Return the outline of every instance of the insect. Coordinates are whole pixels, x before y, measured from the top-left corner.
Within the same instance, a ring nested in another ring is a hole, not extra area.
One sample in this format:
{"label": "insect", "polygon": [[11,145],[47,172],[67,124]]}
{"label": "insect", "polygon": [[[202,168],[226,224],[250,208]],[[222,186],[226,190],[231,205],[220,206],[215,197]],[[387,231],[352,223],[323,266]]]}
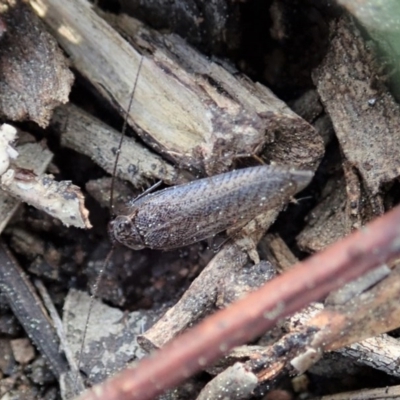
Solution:
{"label": "insect", "polygon": [[[201,179],[182,185],[175,186],[153,193],[144,195],[133,202],[130,214],[118,216],[109,223],[109,235],[113,244],[117,242],[135,250],[146,248],[168,250],[185,246],[211,237],[230,228],[240,228],[262,212],[283,205],[293,196],[308,185],[314,172],[268,165],[237,170],[207,178]],[[78,364],[78,370],[82,358],[83,348],[94,298],[103,273],[112,254],[111,250],[96,281],[83,335]],[[140,65],[127,111],[128,115],[131,106],[140,69]],[[127,116],[122,131],[125,132]],[[117,159],[114,166],[114,177],[117,163]],[[111,191],[111,205],[113,196]]]}
{"label": "insect", "polygon": [[281,167],[267,165],[237,170],[165,189],[155,193],[146,195],[133,203],[132,210],[129,215],[116,217],[109,225],[109,234],[112,242],[118,242],[137,251],[146,247],[153,249],[169,250],[191,244],[212,237],[228,228],[242,226],[264,211],[284,204],[295,194],[307,186],[314,174],[310,171],[302,171]]}

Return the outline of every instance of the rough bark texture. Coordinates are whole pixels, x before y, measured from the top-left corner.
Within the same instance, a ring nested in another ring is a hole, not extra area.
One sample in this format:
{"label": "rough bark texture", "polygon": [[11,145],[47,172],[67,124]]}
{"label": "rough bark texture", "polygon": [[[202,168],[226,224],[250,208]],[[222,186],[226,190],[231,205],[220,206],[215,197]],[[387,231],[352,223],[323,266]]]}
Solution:
{"label": "rough bark texture", "polygon": [[0,49],[0,115],[4,118],[15,121],[32,120],[44,127],[48,124],[54,108],[61,103],[66,103],[73,80],[73,76],[62,53],[55,40],[45,29],[42,22],[29,7],[21,2],[5,1],[2,5],[2,18],[8,29],[1,38]]}

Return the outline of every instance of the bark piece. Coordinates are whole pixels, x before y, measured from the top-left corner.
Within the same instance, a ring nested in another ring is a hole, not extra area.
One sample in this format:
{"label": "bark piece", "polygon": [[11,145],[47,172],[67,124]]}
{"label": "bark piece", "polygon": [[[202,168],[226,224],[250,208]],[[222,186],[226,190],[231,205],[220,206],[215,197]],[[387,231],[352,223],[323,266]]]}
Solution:
{"label": "bark piece", "polygon": [[324,307],[320,304],[316,304],[303,311],[296,314],[288,319],[282,326],[288,333],[272,345],[253,355],[252,359],[245,364],[250,369],[264,364],[263,376],[269,379],[275,378],[291,365],[298,371],[303,372],[317,361],[324,352],[333,350],[347,356],[362,365],[367,365],[385,372],[394,376],[399,376],[399,369],[397,365],[397,359],[400,347],[399,341],[386,335],[373,336],[397,328],[400,324],[399,319],[395,317],[398,308],[396,299],[399,291],[398,277],[400,272],[398,266],[390,275],[369,291],[347,301],[344,305]]}
{"label": "bark piece", "polygon": [[[261,149],[261,144],[255,147],[247,136],[255,129],[259,132],[265,132],[263,156],[269,161],[304,169],[316,169],[324,152],[322,139],[316,131],[305,121],[296,114],[284,103],[280,100],[266,87],[258,83],[253,82],[245,76],[238,74],[233,75],[216,63],[210,62],[195,50],[188,46],[184,40],[175,35],[166,35],[161,37],[157,32],[151,31],[135,20],[122,15],[115,21],[114,26],[128,36],[135,46],[142,46],[146,40],[146,47],[151,47],[156,60],[160,57],[159,62],[165,62],[165,52],[171,60],[178,59],[183,70],[189,73],[189,80],[195,82],[209,95],[211,101],[220,107],[220,111],[214,113],[213,122],[214,128],[208,142],[199,149],[203,154],[212,144],[214,148],[210,164],[213,169],[206,169],[207,174],[219,172],[218,162],[229,166],[236,155],[250,155]],[[233,133],[226,123],[232,118],[237,118]],[[202,81],[198,78],[205,76],[206,80]],[[221,161],[221,155],[228,160]],[[211,162],[218,163],[213,167]],[[244,124],[242,128],[238,123]],[[242,132],[242,138],[238,135]]]}
{"label": "bark piece", "polygon": [[50,322],[42,304],[33,287],[25,274],[11,254],[2,243],[0,246],[0,289],[6,296],[11,308],[28,335],[48,361],[52,370],[56,376],[59,376],[67,371],[68,367],[60,352],[59,347],[58,339],[54,329]]}
{"label": "bark piece", "polygon": [[73,379],[76,390],[76,392],[84,391],[84,386],[82,378],[80,374],[78,365],[75,360],[72,353],[67,341],[62,322],[53,302],[43,283],[39,280],[35,280],[34,284],[38,290],[42,299],[51,318],[53,323],[59,339],[60,345],[64,353],[69,366],[69,371],[65,373],[70,375]]}
{"label": "bark piece", "polygon": [[88,211],[84,205],[84,198],[78,187],[74,185],[69,181],[63,181],[59,182],[55,181],[53,176],[45,174],[38,176],[29,170],[21,169],[14,169],[10,168],[6,173],[1,176],[1,188],[6,191],[14,197],[27,203],[41,210],[46,212],[50,215],[61,220],[65,226],[73,226],[81,228],[92,228],[88,218]]}
{"label": "bark piece", "polygon": [[20,1],[7,0],[3,2],[2,17],[7,27],[0,44],[0,113],[2,117],[13,121],[32,120],[44,127],[48,124],[53,108],[60,104],[68,102],[68,97],[73,80],[73,75],[68,69],[66,60],[53,37],[47,33],[42,23],[27,5]]}
{"label": "bark piece", "polygon": [[224,308],[243,297],[251,291],[255,290],[268,280],[273,278],[276,274],[276,268],[270,263],[266,261],[260,261],[260,263],[251,268],[240,268],[237,272],[228,274],[220,280],[220,283],[215,304],[220,309]]}
{"label": "bark piece", "polygon": [[375,64],[373,56],[367,49],[365,44],[356,28],[344,18],[331,25],[332,36],[330,49],[322,64],[313,72],[313,79],[326,110],[330,116],[337,136],[346,159],[359,171],[367,187],[373,195],[377,194],[382,183],[391,181],[400,175],[400,132],[398,128],[400,120],[400,107],[379,79],[379,71]]}
{"label": "bark piece", "polygon": [[[298,313],[286,320],[282,327],[287,333],[270,346],[254,348],[250,358],[244,365],[249,371],[256,371],[260,381],[266,382],[275,379],[285,372],[291,372],[293,366],[297,372],[304,372],[318,361],[324,352],[332,349],[362,365],[366,365],[377,369],[394,376],[399,377],[399,370],[397,363],[400,346],[399,340],[384,334],[359,341],[356,340],[376,333],[391,329],[399,324],[397,317],[395,322],[390,319],[392,314],[397,312],[397,308],[390,310],[391,305],[396,297],[397,287],[393,293],[393,285],[398,286],[396,282],[399,273],[398,268],[396,273],[368,292],[354,298],[344,306],[328,307],[324,309],[322,305],[317,303]],[[386,303],[381,297],[388,288],[389,293],[386,302],[390,297],[388,309],[380,305]],[[375,322],[374,315],[378,315],[383,320]],[[366,297],[372,300],[365,304]],[[385,326],[385,321],[391,321],[389,325]],[[363,326],[358,325],[360,321],[364,321]],[[345,342],[347,347],[341,347]]]}
{"label": "bark piece", "polygon": [[[0,200],[4,217],[1,228],[3,229],[19,203],[15,202],[16,198],[36,207],[59,219],[67,226],[71,225],[82,228],[91,228],[88,218],[88,212],[84,205],[83,196],[77,187],[66,181],[56,183],[51,175],[41,175],[53,156],[43,144],[30,143],[30,135],[22,132],[21,139],[24,144],[18,147],[18,152],[10,146],[16,135],[16,129],[8,125],[3,125],[0,131],[0,163],[3,170],[0,181],[1,189],[5,192]],[[12,168],[7,169],[11,158],[17,159],[12,164]]]}
{"label": "bark piece", "polygon": [[400,327],[400,319],[398,315],[398,303],[397,299],[400,292],[400,267],[396,267],[388,277],[384,279],[371,290],[347,302],[346,304],[331,308],[327,308],[309,321],[310,326],[319,326],[321,329],[315,337],[312,345],[316,348],[320,346],[326,350],[334,350],[350,344]]}
{"label": "bark piece", "polygon": [[[71,289],[64,304],[63,324],[67,340],[74,356],[81,369],[86,375],[91,383],[102,381],[110,375],[123,368],[129,362],[142,357],[144,353],[135,342],[136,337],[152,320],[151,313],[142,311],[132,312],[126,315],[118,309],[110,307],[82,292]],[[85,330],[86,335],[81,354],[82,338]],[[89,307],[92,308],[88,319]]]}
{"label": "bark piece", "polygon": [[[36,174],[42,174],[52,159],[53,155],[47,148],[43,148],[39,143],[27,143],[16,147],[17,151],[19,155],[13,164],[20,168],[32,171]],[[1,190],[0,195],[0,214],[2,218],[0,222],[0,232],[4,229],[10,219],[20,203],[13,196]]]}
{"label": "bark piece", "polygon": [[[312,136],[313,141],[297,150],[299,158],[294,166],[315,167],[315,160],[321,158],[323,151],[322,142],[311,126],[295,114],[269,90],[242,77],[237,77],[197,52],[176,36],[163,36],[151,31],[129,17],[125,17],[127,24],[121,18],[116,21],[117,28],[130,30],[125,32],[146,55],[143,60],[132,109],[129,115],[128,122],[148,144],[180,165],[203,170],[209,175],[226,171],[236,157],[256,153],[264,144],[275,141],[273,145],[281,160],[289,145],[300,146],[299,140]],[[31,4],[51,27],[55,35],[72,59],[76,68],[108,99],[122,110],[127,108],[141,57],[110,25],[93,12],[88,3],[82,0],[68,1],[52,0],[40,1],[32,0]],[[60,34],[58,28],[62,22],[70,36]],[[287,144],[277,144],[278,137],[287,137]],[[108,52],[113,48],[113,56]]]}
{"label": "bark piece", "polygon": [[400,356],[400,342],[398,338],[394,338],[386,334],[381,334],[381,335],[369,338],[362,341],[351,344],[341,349],[335,351],[356,362],[360,365],[365,365],[384,372],[389,375],[399,378],[400,376],[400,366],[397,364]]}
{"label": "bark piece", "polygon": [[[73,149],[88,156],[109,173],[112,175],[121,134],[74,105],[70,104],[57,109],[53,118],[52,123],[57,125],[62,132],[61,141],[62,145]],[[162,180],[168,184],[176,184],[185,182],[184,177],[170,164],[131,138],[125,136],[119,159],[116,174],[119,178],[129,181],[137,188],[141,188],[156,180]]]}

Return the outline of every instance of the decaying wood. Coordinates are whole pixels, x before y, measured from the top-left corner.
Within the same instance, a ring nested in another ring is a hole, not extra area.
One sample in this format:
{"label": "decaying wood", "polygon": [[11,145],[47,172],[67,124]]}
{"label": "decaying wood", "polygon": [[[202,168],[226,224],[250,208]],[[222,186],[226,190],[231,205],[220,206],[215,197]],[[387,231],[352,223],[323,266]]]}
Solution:
{"label": "decaying wood", "polygon": [[20,1],[4,0],[1,5],[0,14],[7,28],[1,39],[0,48],[0,68],[1,72],[0,85],[0,115],[4,118],[15,121],[30,120],[37,122],[40,126],[45,127],[49,122],[53,108],[60,104],[68,102],[68,97],[73,80],[73,76],[68,68],[66,60],[55,40],[45,29],[42,23],[27,5]]}
{"label": "decaying wood", "polygon": [[[311,126],[295,114],[267,88],[231,74],[220,66],[204,57],[175,36],[162,36],[150,31],[130,18],[129,25],[118,19],[117,26],[121,29],[130,27],[131,38],[142,51],[151,54],[144,57],[136,92],[134,105],[129,115],[128,121],[148,144],[178,164],[203,170],[210,174],[226,170],[238,156],[255,154],[265,143],[269,144],[266,150],[270,161],[283,162],[306,168],[315,167],[323,152],[322,140]],[[31,0],[31,4],[50,26],[54,34],[71,57],[75,67],[112,103],[117,103],[120,110],[126,110],[141,56],[109,25],[94,13],[86,1],[78,0],[67,2],[56,0],[37,1]],[[298,157],[288,160],[287,150],[291,146]],[[58,29],[61,22],[65,28],[62,35]],[[113,48],[113,57],[109,53],[109,48]],[[307,142],[307,146],[302,145],[303,140]]]}
{"label": "decaying wood", "polygon": [[[25,202],[59,219],[66,225],[87,228],[91,227],[88,217],[88,212],[84,205],[83,196],[79,189],[70,182],[56,182],[51,175],[42,174],[54,155],[47,148],[37,143],[27,143],[20,146],[15,150],[9,145],[6,138],[7,134],[4,127],[0,132],[0,143],[1,163],[3,171],[1,175],[0,186],[2,190],[1,202],[3,219],[1,228],[2,230],[20,203],[14,199]],[[14,158],[11,169],[9,168],[11,157]],[[16,129],[13,135],[16,136]]]}
{"label": "decaying wood", "polygon": [[10,160],[17,158],[18,152],[13,148],[12,143],[16,140],[17,136],[17,130],[12,126],[8,124],[2,124],[0,127],[0,176],[8,169],[10,164]]}
{"label": "decaying wood", "polygon": [[[39,143],[26,143],[16,147],[18,155],[13,164],[19,168],[30,170],[37,174],[42,174],[52,159],[53,155],[47,148],[43,148]],[[0,231],[2,231],[18,207],[20,203],[12,196],[1,190],[0,195],[0,215],[2,216],[2,220],[0,224]]]}
{"label": "decaying wood", "polygon": [[353,230],[361,227],[375,215],[383,213],[384,209],[382,196],[378,193],[383,183],[391,181],[400,174],[399,156],[400,154],[398,124],[400,117],[400,108],[379,78],[380,71],[372,54],[367,48],[356,28],[344,18],[332,24],[332,38],[329,51],[323,62],[315,71],[313,77],[322,101],[331,119],[345,158],[342,163],[344,176],[340,179],[336,173],[330,177],[323,192],[322,199],[308,217],[308,224],[298,237],[299,246],[306,251],[317,251]]}
{"label": "decaying wood", "polygon": [[[233,134],[224,121],[231,112],[231,102],[232,98],[245,114],[247,118],[251,116],[253,123],[260,118],[260,130],[265,133],[263,156],[270,162],[298,167],[300,169],[310,169],[315,170],[324,152],[322,139],[316,131],[273,94],[270,90],[261,84],[252,82],[246,77],[238,74],[234,75],[217,64],[206,59],[192,48],[188,46],[184,40],[174,35],[159,35],[156,31],[151,31],[138,21],[121,14],[114,22],[111,16],[107,18],[113,25],[127,36],[135,46],[151,49],[156,60],[159,52],[166,53],[171,60],[178,59],[182,68],[192,74],[192,79],[210,96],[211,100],[221,107],[221,114],[215,117],[215,128],[213,141],[215,141],[215,155],[218,154],[218,163],[224,162],[228,167],[237,155],[249,155],[262,148],[261,144],[251,150],[248,142],[238,142],[239,128],[237,124],[242,118],[236,121]],[[249,128],[241,132],[245,136],[249,134]],[[198,77],[206,77],[206,81],[201,81]],[[214,173],[220,171],[214,167]],[[224,133],[225,125],[228,129]],[[228,156],[228,160],[223,160]]]}
{"label": "decaying wood", "polygon": [[351,359],[361,365],[366,365],[398,378],[400,377],[400,368],[398,364],[398,360],[400,355],[400,343],[399,339],[390,336],[386,334],[382,334],[349,345],[335,351],[344,355],[349,359]]}
{"label": "decaying wood", "polygon": [[[120,133],[100,121],[72,104],[57,109],[51,123],[58,126],[62,133],[61,140],[62,145],[73,149],[87,155],[107,172],[112,174],[120,138]],[[179,184],[185,181],[184,177],[170,164],[133,139],[126,137],[121,150],[116,175],[120,178],[130,182],[137,188],[147,187],[153,180],[161,180],[168,184]]]}
{"label": "decaying wood", "polygon": [[383,280],[372,289],[359,297],[353,299],[344,305],[332,308],[334,309],[327,308],[322,312],[309,321],[311,326],[318,326],[322,328],[313,341],[313,346],[318,346],[322,345],[325,350],[333,350],[366,338],[398,328],[400,324],[397,299],[400,292],[400,285],[399,280],[400,268],[396,267],[388,277]]}
{"label": "decaying wood", "polygon": [[[380,306],[377,301],[373,300],[371,304],[364,305],[366,295],[373,299],[379,298],[378,292],[382,293],[398,279],[398,272],[378,287],[363,295],[351,298],[351,304],[357,305],[347,313],[346,307],[323,307],[322,304],[316,303],[287,319],[280,327],[287,332],[270,346],[243,346],[242,350],[234,350],[226,358],[226,362],[240,361],[247,371],[253,371],[259,379],[259,383],[275,379],[288,371],[293,373],[293,368],[299,372],[304,372],[320,359],[325,351],[332,347],[336,347],[335,341],[342,341],[342,336],[352,335],[352,338],[372,335],[371,330],[375,324],[372,317],[369,326],[364,325],[361,329],[357,325],[357,313],[365,314],[362,310],[365,306],[373,314],[378,314],[384,322],[388,316],[384,313],[380,313]],[[398,340],[386,335],[381,335],[346,345],[336,351],[361,365],[367,365],[397,377],[399,373],[399,368],[395,366],[400,344]],[[333,316],[329,325],[324,319],[322,323],[316,321],[323,319],[325,315]],[[337,323],[342,318],[347,321],[337,328]],[[328,341],[327,332],[334,333]],[[366,329],[365,333],[359,332],[364,328]],[[385,330],[382,323],[380,330]],[[218,364],[224,365],[221,359]],[[217,372],[214,366],[212,372]],[[393,323],[388,329],[397,324]],[[347,330],[342,328],[346,324]],[[388,294],[392,297],[393,293]]]}
{"label": "decaying wood", "polygon": [[[219,303],[221,307],[225,307],[227,302],[223,300],[228,292],[232,293],[227,298],[237,298],[238,292],[242,295],[255,289],[255,287],[250,287],[239,279],[248,259],[246,248],[249,238],[256,243],[277,216],[279,210],[271,210],[251,221],[237,236],[233,243],[227,243],[210,262],[193,282],[177,304],[168,310],[166,314],[147,331],[138,337],[139,344],[148,351],[159,348],[209,313]],[[273,269],[260,267],[251,267],[248,272],[253,282],[257,282],[255,286],[259,286],[273,277],[274,273]],[[236,285],[228,287],[237,279]]]}
{"label": "decaying wood", "polygon": [[[389,276],[372,289],[365,293],[347,300],[344,305],[328,306],[322,309],[320,305],[313,306],[307,311],[296,314],[283,325],[289,332],[271,346],[253,353],[252,360],[246,363],[247,367],[251,369],[264,363],[263,376],[269,379],[275,378],[292,366],[301,372],[307,369],[319,359],[325,351],[335,350],[361,364],[371,366],[394,376],[399,376],[399,369],[395,366],[400,344],[398,340],[385,335],[370,337],[396,328],[400,325],[399,319],[395,316],[398,311],[396,299],[399,291],[398,285],[399,268],[396,268]],[[278,353],[277,348],[287,349]]]}
{"label": "decaying wood", "polygon": [[[38,291],[49,314],[55,329],[57,333],[60,344],[60,350],[62,350],[68,363],[69,370],[62,373],[63,377],[69,375],[75,386],[75,391],[74,395],[84,390],[84,386],[82,378],[79,369],[78,364],[74,358],[65,334],[62,322],[53,302],[43,282],[37,279],[33,282]],[[70,397],[63,397],[67,399]]]}
{"label": "decaying wood", "polygon": [[59,376],[68,370],[68,366],[65,361],[60,352],[58,338],[46,312],[32,285],[25,274],[4,244],[0,244],[0,286],[1,290],[7,297],[10,306],[28,335],[48,361],[55,375]]}
{"label": "decaying wood", "polygon": [[[78,398],[82,400],[125,400],[131,397],[128,392],[143,400],[152,398],[167,388],[171,387],[218,358],[234,346],[248,341],[275,324],[285,316],[326,295],[331,291],[382,263],[400,255],[398,238],[400,234],[400,208],[395,208],[361,230],[355,232],[323,251],[298,264],[289,271],[268,282],[264,286],[233,305],[209,317],[194,328],[167,344],[154,355],[142,361],[133,369],[128,369],[98,387],[86,392]],[[390,289],[389,297],[395,300],[393,287],[400,286],[395,281]],[[374,304],[383,303],[384,292],[381,281],[381,297]],[[320,319],[319,320],[327,330],[333,327]],[[308,331],[304,338],[306,343],[312,336]],[[334,343],[344,345],[338,332],[339,339]],[[378,321],[377,328],[383,329],[382,321]],[[312,360],[317,352],[313,351],[308,358]],[[371,302],[364,307],[365,311],[371,306]],[[302,337],[297,336],[297,340],[301,342]],[[157,381],[157,386],[150,383]],[[317,344],[322,347],[322,341]],[[282,347],[276,349],[279,353]],[[317,324],[314,318],[313,325]]]}
{"label": "decaying wood", "polygon": [[[126,315],[118,309],[106,305],[98,300],[94,300],[90,317],[85,343],[81,354],[82,336],[87,322],[86,317],[88,313],[92,297],[81,291],[71,290],[68,295],[64,304],[63,323],[67,340],[76,361],[80,363],[80,368],[86,375],[88,384],[98,383],[125,367],[127,363],[132,362],[143,357],[144,353],[135,341],[135,337],[154,321],[154,313],[150,311],[135,311]],[[101,355],[97,352],[101,348]]]}
{"label": "decaying wood", "polygon": [[[318,361],[324,352],[335,350],[351,358],[361,364],[368,365],[398,377],[398,368],[393,368],[399,344],[397,339],[391,338],[386,336],[370,337],[396,328],[400,325],[399,319],[395,316],[398,311],[396,301],[399,292],[398,283],[399,268],[396,268],[389,276],[372,289],[365,293],[347,300],[344,305],[328,306],[321,310],[321,306],[312,307],[309,311],[296,314],[284,325],[289,332],[275,343],[261,351],[246,364],[250,369],[252,364],[257,365],[265,364],[263,376],[269,379],[275,378],[291,367],[291,366],[302,372]],[[277,352],[278,348],[287,350],[281,353]],[[389,355],[389,348],[393,348],[393,354]],[[259,364],[254,364],[256,359]]]}
{"label": "decaying wood", "polygon": [[400,138],[398,127],[400,119],[400,107],[379,79],[379,70],[376,66],[372,53],[368,51],[366,46],[356,28],[345,18],[331,24],[332,37],[328,53],[321,65],[314,71],[313,78],[322,101],[326,110],[330,116],[337,136],[346,159],[358,170],[371,194],[376,195],[383,183],[391,181],[400,175],[400,149],[398,145]]}
{"label": "decaying wood", "polygon": [[29,170],[19,168],[15,169],[10,168],[6,173],[1,176],[1,188],[14,197],[48,213],[50,215],[61,220],[67,226],[73,226],[81,228],[92,228],[88,218],[88,211],[84,205],[84,198],[79,188],[70,182],[66,181],[57,182],[52,175],[43,174],[39,176]]}

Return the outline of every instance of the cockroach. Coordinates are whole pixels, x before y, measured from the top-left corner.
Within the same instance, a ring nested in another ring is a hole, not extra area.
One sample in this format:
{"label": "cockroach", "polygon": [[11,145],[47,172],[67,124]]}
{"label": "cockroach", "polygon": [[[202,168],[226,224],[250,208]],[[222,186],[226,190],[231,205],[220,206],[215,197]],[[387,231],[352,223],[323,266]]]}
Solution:
{"label": "cockroach", "polygon": [[109,225],[109,236],[113,242],[118,242],[135,250],[146,248],[168,250],[185,246],[212,237],[221,232],[233,227],[242,226],[264,211],[285,204],[293,196],[308,185],[313,175],[312,171],[301,171],[284,167],[265,165],[263,166],[245,168],[198,180],[185,184],[168,188],[142,197],[133,203],[130,214],[117,216]]}

